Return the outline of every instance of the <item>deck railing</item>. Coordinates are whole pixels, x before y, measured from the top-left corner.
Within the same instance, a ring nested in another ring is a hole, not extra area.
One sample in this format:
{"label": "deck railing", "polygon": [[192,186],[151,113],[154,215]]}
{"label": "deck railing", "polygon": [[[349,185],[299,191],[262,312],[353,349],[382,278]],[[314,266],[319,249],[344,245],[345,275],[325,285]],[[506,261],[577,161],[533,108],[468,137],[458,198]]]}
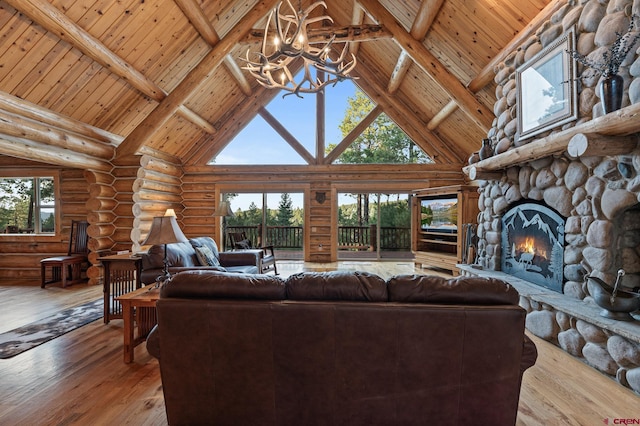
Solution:
{"label": "deck railing", "polygon": [[[261,226],[227,226],[227,232],[243,232],[254,248],[263,245],[272,245],[276,248],[285,249],[303,249],[303,227],[295,226],[267,226],[265,244],[261,240]],[[354,250],[359,251],[364,250],[373,251],[377,250],[377,234],[376,225],[368,226],[338,226],[338,249],[343,250]],[[411,228],[387,227],[380,227],[381,250],[410,250],[411,240]]]}

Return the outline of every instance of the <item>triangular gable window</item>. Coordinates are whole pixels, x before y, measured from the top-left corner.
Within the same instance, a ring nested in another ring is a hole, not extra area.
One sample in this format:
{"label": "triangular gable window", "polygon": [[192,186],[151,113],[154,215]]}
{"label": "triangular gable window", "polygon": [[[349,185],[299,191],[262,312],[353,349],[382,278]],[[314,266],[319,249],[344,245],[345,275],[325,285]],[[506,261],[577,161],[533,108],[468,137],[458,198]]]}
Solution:
{"label": "triangular gable window", "polygon": [[[352,164],[388,164],[433,163],[432,159],[394,122],[385,114],[376,109],[374,104],[362,91],[357,91],[354,96],[349,98],[342,121],[338,124],[344,138],[342,144],[330,144],[327,148],[327,155],[332,157],[333,163]],[[369,122],[368,126],[358,134],[352,134],[363,120]],[[354,140],[348,146],[344,146],[349,140]]]}
{"label": "triangular gable window", "polygon": [[[433,163],[431,159],[352,82],[348,80],[325,88],[325,144],[325,157],[322,162],[351,164],[372,163]],[[282,91],[209,163],[223,165],[240,164],[245,165],[288,164],[293,165],[313,163],[316,159],[317,130],[316,114],[317,101],[316,94],[305,94],[302,99],[295,96],[281,96],[289,92]],[[367,120],[368,126],[359,134],[355,134],[363,120]]]}
{"label": "triangular gable window", "polygon": [[242,165],[275,164],[288,164],[292,165],[307,164],[304,160],[259,114],[209,163],[219,165]]}

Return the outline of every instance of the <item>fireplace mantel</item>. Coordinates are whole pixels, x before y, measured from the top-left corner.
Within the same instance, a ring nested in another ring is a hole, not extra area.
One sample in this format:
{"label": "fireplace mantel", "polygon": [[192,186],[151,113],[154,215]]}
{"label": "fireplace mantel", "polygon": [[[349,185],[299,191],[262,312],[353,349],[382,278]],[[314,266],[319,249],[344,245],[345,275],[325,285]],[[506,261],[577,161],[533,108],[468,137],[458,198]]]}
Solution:
{"label": "fireplace mantel", "polygon": [[[463,168],[463,172],[469,176],[472,180],[498,178],[495,172],[507,167],[543,158],[565,152],[583,154],[586,148],[584,139],[593,139],[596,151],[601,136],[628,136],[640,131],[640,103],[637,103],[566,129],[535,140],[525,145],[511,149]],[[637,136],[621,138],[617,144],[607,143],[604,147],[608,155],[622,154],[633,150],[637,144]],[[572,142],[575,146],[571,150]],[[596,155],[592,151],[589,155]]]}

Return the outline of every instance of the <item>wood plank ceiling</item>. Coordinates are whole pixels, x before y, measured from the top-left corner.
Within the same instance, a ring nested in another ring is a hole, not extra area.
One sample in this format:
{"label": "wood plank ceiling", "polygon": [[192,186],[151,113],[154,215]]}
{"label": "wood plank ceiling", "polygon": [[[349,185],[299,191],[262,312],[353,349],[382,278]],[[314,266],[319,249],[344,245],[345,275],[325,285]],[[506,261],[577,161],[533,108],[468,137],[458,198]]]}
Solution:
{"label": "wood plank ceiling", "polygon": [[[277,0],[0,0],[0,139],[0,154],[61,164],[93,164],[95,159],[110,159],[148,151],[179,160],[186,165],[204,165],[224,147],[278,93],[260,87],[241,66],[247,47],[258,42],[250,30],[263,27],[267,13],[277,4]],[[355,24],[380,24],[387,36],[351,45],[357,53],[356,83],[438,163],[462,163],[480,144],[495,117],[492,111],[495,99],[494,66],[515,46],[531,34],[536,23],[567,2],[555,0],[326,0],[327,10],[337,27]],[[311,4],[311,0],[301,1],[303,9]]]}

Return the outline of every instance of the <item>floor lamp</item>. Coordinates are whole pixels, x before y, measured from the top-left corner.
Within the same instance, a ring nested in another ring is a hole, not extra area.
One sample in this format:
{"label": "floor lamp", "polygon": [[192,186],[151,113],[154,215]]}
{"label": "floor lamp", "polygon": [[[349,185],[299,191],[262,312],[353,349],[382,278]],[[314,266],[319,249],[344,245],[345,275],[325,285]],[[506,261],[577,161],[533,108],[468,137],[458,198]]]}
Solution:
{"label": "floor lamp", "polygon": [[227,237],[226,230],[226,217],[233,217],[234,215],[229,202],[225,200],[222,200],[214,211],[213,216],[216,217],[221,217],[222,223],[222,249],[226,251],[226,241]]}
{"label": "floor lamp", "polygon": [[169,244],[189,241],[180,229],[175,216],[171,215],[166,215],[164,216],[154,217],[149,234],[142,245],[164,245],[164,263],[163,274],[156,279],[156,285],[157,287],[166,282],[170,279],[170,274],[168,269],[167,250],[167,245]]}

